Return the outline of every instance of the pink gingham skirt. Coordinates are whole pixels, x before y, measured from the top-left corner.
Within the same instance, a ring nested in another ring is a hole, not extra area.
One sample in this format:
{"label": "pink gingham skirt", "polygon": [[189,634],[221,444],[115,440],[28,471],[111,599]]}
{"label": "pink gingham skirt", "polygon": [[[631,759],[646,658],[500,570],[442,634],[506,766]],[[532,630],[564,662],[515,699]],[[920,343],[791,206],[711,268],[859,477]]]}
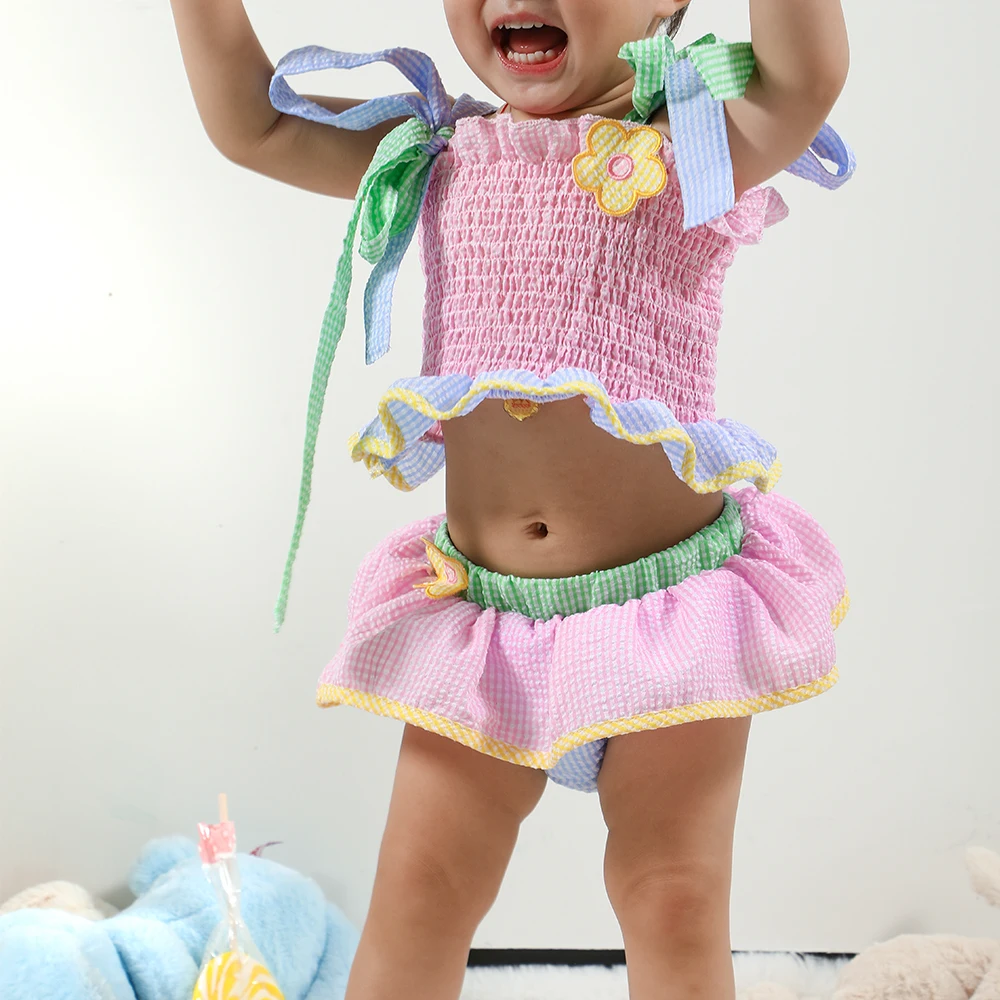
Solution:
{"label": "pink gingham skirt", "polygon": [[454,596],[434,600],[420,585],[428,580],[427,538],[433,538],[443,519],[435,516],[395,531],[364,560],[351,591],[348,630],[336,655],[320,676],[317,701],[322,706],[348,704],[416,725],[503,760],[548,770],[577,748],[621,734],[711,718],[746,716],[806,700],[830,688],[837,680],[834,633],[850,605],[841,560],[826,533],[804,510],[783,496],[748,488],[727,491],[738,504],[744,532],[741,549],[719,566],[642,597],[542,621]]}

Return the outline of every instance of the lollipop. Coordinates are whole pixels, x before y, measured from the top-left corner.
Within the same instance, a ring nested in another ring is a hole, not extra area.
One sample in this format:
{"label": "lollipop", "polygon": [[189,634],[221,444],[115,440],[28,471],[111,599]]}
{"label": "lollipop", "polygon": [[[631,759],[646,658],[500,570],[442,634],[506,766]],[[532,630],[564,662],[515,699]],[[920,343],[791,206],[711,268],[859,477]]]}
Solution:
{"label": "lollipop", "polygon": [[262,965],[236,952],[227,952],[210,960],[201,973],[193,995],[193,1000],[262,1000],[283,1000],[283,995],[266,968]]}
{"label": "lollipop", "polygon": [[224,915],[223,920],[210,938],[192,1000],[284,1000],[283,995],[260,955],[241,916],[239,898],[239,875],[235,857],[235,827],[228,819],[226,795],[220,795],[220,823],[213,825],[199,824],[200,852],[206,874],[216,889]]}

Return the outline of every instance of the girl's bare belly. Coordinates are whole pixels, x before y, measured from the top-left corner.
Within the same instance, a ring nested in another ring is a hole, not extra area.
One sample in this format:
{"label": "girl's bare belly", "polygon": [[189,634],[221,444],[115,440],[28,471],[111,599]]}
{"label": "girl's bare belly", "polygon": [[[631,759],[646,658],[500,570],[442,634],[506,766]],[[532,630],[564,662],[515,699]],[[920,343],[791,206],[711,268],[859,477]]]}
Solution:
{"label": "girl's bare belly", "polygon": [[718,517],[724,504],[720,493],[698,495],[676,476],[661,446],[634,445],[616,438],[594,425],[583,397],[543,404],[535,415],[521,423],[510,417],[499,400],[485,400],[470,415],[443,423],[446,454],[448,526],[453,542],[474,563],[501,573],[529,577],[562,577],[611,568],[662,550],[695,533]]}

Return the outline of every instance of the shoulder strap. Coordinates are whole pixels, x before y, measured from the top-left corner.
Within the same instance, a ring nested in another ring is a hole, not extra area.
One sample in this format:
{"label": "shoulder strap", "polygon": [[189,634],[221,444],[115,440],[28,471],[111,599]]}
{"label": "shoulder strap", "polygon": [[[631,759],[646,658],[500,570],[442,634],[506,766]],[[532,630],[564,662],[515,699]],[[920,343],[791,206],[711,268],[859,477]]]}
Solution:
{"label": "shoulder strap", "polygon": [[727,43],[710,33],[683,49],[676,50],[671,39],[665,35],[658,35],[624,44],[618,56],[629,63],[635,73],[633,96],[634,112],[628,116],[628,120],[646,119],[654,112],[667,103],[668,73],[673,65],[687,59],[697,68],[705,87],[715,101],[742,98],[755,65],[751,43]]}
{"label": "shoulder strap", "polygon": [[[707,223],[731,210],[735,204],[735,190],[724,102],[743,97],[756,63],[750,42],[730,44],[709,34],[679,51],[667,35],[658,35],[624,45],[619,54],[635,71],[632,112],[625,120],[646,121],[658,108],[666,106],[670,112],[672,143],[685,212],[684,227],[688,229]],[[787,169],[790,173],[829,188],[837,188],[851,178],[857,166],[853,151],[826,123],[806,153]],[[836,171],[830,173],[820,158],[833,162]]]}
{"label": "shoulder strap", "polygon": [[[402,258],[411,241],[426,192],[434,156],[447,145],[458,118],[487,113],[495,109],[464,94],[452,104],[430,58],[419,51],[399,48],[368,54],[353,54],[309,46],[289,53],[278,64],[270,86],[271,102],[278,111],[341,128],[363,130],[400,116],[409,119],[385,136],[360,184],[336,272],[335,282],[322,324],[309,399],[298,510],[275,614],[276,628],[280,628],[286,612],[291,576],[311,495],[311,481],[318,431],[334,356],[344,330],[352,275],[352,257],[357,230],[361,230],[359,253],[374,266],[365,289],[366,362],[372,364],[389,348],[392,293]],[[396,66],[418,90],[420,94],[379,97],[336,114],[294,92],[285,77],[330,68],[353,68],[382,60]]]}

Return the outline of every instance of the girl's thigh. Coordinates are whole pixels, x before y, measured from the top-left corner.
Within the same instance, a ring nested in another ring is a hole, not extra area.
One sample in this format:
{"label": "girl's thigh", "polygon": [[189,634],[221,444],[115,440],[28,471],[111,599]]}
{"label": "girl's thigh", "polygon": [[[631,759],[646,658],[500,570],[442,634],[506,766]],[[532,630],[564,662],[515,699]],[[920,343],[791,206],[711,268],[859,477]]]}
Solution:
{"label": "girl's thigh", "polygon": [[521,823],[538,803],[547,783],[545,772],[503,762],[433,733],[409,726],[404,731],[376,879],[376,897],[381,884],[395,883],[395,889],[419,889],[422,883],[465,897],[466,902],[480,901],[479,909],[492,901],[513,849]]}
{"label": "girl's thigh", "polygon": [[724,877],[727,889],[731,866],[734,830],[751,718],[704,720],[610,739],[598,781],[602,809],[609,831],[607,866],[610,880],[684,880],[685,874]]}

